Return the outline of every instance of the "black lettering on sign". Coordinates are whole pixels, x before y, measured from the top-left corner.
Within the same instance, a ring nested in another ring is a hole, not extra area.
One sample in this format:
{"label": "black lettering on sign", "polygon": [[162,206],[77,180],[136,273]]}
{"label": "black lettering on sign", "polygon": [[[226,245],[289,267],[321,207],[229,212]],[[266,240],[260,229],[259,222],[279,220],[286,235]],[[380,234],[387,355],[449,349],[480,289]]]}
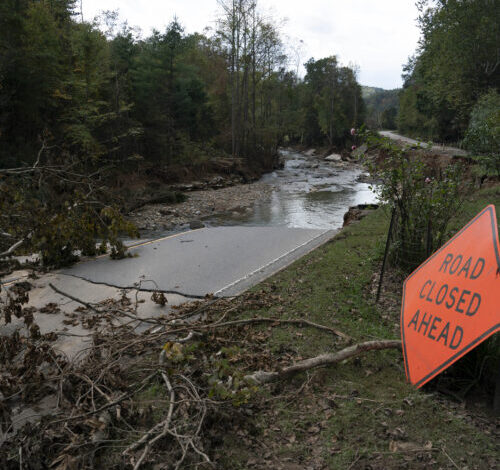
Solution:
{"label": "black lettering on sign", "polygon": [[449,253],[448,253],[443,261],[443,262],[439,270],[440,273],[443,268],[444,268],[444,271],[442,272],[446,272],[447,267],[450,262],[451,262],[453,258],[453,254]]}
{"label": "black lettering on sign", "polygon": [[447,284],[443,284],[440,288],[436,296],[436,301],[434,302],[438,305],[442,305],[441,304],[444,300],[447,294],[448,290],[448,286]]}
{"label": "black lettering on sign", "polygon": [[438,343],[441,339],[442,337],[444,340],[444,345],[447,346],[448,338],[450,324],[448,321],[447,323],[439,335],[437,339],[437,341]]}
{"label": "black lettering on sign", "polygon": [[[474,293],[472,297],[469,305],[467,309],[466,314],[468,316],[472,316],[476,314],[480,306],[481,302],[481,297],[478,293]],[[476,301],[476,306],[475,304],[473,308],[474,301]]]}
{"label": "black lettering on sign", "polygon": [[427,312],[424,312],[424,315],[418,328],[418,332],[420,333],[420,331],[422,328],[422,326],[425,326],[425,331],[424,329],[423,335],[426,335],[428,327],[429,327],[432,316],[430,313],[427,321],[425,321],[427,317]]}
{"label": "black lettering on sign", "polygon": [[[459,347],[463,337],[463,329],[459,326],[457,326],[454,331],[452,339],[451,339],[449,347],[452,349],[456,349]],[[454,344],[454,342],[456,338],[458,339],[457,340]],[[458,333],[459,333],[459,337],[457,338]]]}
{"label": "black lettering on sign", "polygon": [[436,282],[433,282],[430,290],[428,294],[427,295],[426,300],[430,302],[433,302],[433,299],[430,297],[434,288],[436,284]]}
{"label": "black lettering on sign", "polygon": [[457,276],[460,276],[462,272],[465,272],[465,277],[467,278],[469,274],[469,270],[472,262],[472,257],[469,257],[465,264],[464,264],[460,270],[457,274]]}
{"label": "black lettering on sign", "polygon": [[428,337],[433,340],[437,339],[433,336],[432,337],[432,332],[437,329],[436,322],[441,323],[442,319],[436,316],[435,316],[433,320],[429,331],[428,336]]}
{"label": "black lettering on sign", "polygon": [[463,257],[462,255],[458,255],[453,261],[449,269],[449,274],[453,275],[457,271],[460,266],[463,259]]}
{"label": "black lettering on sign", "polygon": [[438,342],[443,341],[443,345],[452,349],[456,349],[460,346],[463,336],[463,330],[460,326],[456,326],[449,341],[451,324],[447,321],[443,328],[440,324],[442,323],[442,319],[426,312],[425,311],[421,318],[420,309],[418,309],[406,327],[412,327],[414,331],[421,334],[434,341]]}
{"label": "black lettering on sign", "polygon": [[423,299],[423,297],[424,299],[426,294],[423,293],[424,290],[426,286],[432,284],[432,282],[433,281],[429,280],[425,282],[420,292],[419,297]]}
{"label": "black lettering on sign", "polygon": [[448,253],[445,257],[438,272],[447,272],[451,275],[461,276],[463,272],[465,278],[469,278],[472,280],[479,278],[483,271],[485,266],[485,258],[478,258],[471,271],[473,260],[470,256],[462,266],[463,256],[460,254],[455,257],[452,253]]}
{"label": "black lettering on sign", "polygon": [[415,314],[411,320],[408,324],[408,329],[412,324],[416,325],[414,326],[415,332],[418,324],[418,322],[420,310],[417,310]]}
{"label": "black lettering on sign", "polygon": [[470,279],[474,280],[476,279],[481,275],[485,265],[485,260],[482,258],[478,258],[478,259],[474,267],[470,276]]}
{"label": "black lettering on sign", "polygon": [[445,306],[449,309],[453,308],[454,305],[456,300],[454,294],[453,296],[453,292],[459,293],[459,289],[456,287],[455,287],[450,290],[449,296],[452,301],[451,303],[447,302],[446,301]]}
{"label": "black lettering on sign", "polygon": [[455,310],[460,313],[464,313],[464,310],[460,308],[461,305],[466,302],[466,299],[463,297],[469,295],[471,292],[467,290],[463,290],[457,303]]}

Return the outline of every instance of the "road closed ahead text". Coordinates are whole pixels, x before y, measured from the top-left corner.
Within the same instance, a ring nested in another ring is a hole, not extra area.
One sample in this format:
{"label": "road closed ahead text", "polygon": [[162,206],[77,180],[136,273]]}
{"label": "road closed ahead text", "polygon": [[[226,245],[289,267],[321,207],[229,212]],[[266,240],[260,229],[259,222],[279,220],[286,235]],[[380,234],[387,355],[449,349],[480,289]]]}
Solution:
{"label": "road closed ahead text", "polygon": [[485,261],[482,257],[475,260],[470,256],[465,262],[462,254],[455,255],[449,252],[443,261],[439,271],[449,275],[450,279],[449,283],[439,283],[430,279],[425,281],[419,293],[419,298],[430,304],[426,309],[417,309],[407,326],[430,339],[439,342],[453,350],[458,349],[463,339],[463,327],[452,321],[444,321],[436,312],[435,306],[441,306],[457,314],[472,317],[478,312],[481,304],[481,294],[470,290],[453,285],[453,277],[460,277],[467,278],[471,280],[479,280],[485,266]]}
{"label": "road closed ahead text", "polygon": [[420,386],[496,331],[499,327],[500,281],[497,225],[493,206],[488,206],[461,231],[409,276],[405,282],[403,300],[401,326],[407,376],[411,382]]}

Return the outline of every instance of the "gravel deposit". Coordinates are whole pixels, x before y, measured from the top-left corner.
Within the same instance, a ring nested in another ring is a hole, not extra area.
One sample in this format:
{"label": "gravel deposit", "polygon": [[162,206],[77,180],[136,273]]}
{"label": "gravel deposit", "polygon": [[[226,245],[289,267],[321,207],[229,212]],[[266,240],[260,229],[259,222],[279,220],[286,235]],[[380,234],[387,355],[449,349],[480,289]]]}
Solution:
{"label": "gravel deposit", "polygon": [[151,204],[141,207],[130,214],[129,219],[142,231],[174,230],[209,217],[235,212],[240,213],[249,210],[255,201],[268,198],[273,190],[272,186],[265,183],[256,182],[247,184],[242,184],[216,189],[210,189],[187,192],[188,199],[184,202],[173,204]]}

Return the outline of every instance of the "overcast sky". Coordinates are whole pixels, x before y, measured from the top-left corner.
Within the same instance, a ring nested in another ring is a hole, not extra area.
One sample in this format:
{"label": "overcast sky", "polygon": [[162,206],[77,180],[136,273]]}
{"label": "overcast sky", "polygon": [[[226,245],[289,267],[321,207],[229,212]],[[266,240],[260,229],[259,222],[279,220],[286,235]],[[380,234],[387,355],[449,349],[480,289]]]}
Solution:
{"label": "overcast sky", "polygon": [[[415,51],[419,35],[415,20],[418,14],[413,0],[258,0],[261,11],[279,20],[287,19],[282,29],[284,35],[296,42],[303,41],[304,51],[301,62],[305,62],[310,56],[317,59],[336,54],[343,64],[356,64],[359,68],[359,80],[362,84],[390,89],[401,86],[401,76],[402,66]],[[102,10],[119,10],[121,20],[127,20],[130,26],[139,26],[144,35],[148,35],[152,28],[163,30],[176,14],[186,32],[202,32],[206,26],[213,26],[219,10],[216,0],[82,0],[84,19],[90,20]]]}

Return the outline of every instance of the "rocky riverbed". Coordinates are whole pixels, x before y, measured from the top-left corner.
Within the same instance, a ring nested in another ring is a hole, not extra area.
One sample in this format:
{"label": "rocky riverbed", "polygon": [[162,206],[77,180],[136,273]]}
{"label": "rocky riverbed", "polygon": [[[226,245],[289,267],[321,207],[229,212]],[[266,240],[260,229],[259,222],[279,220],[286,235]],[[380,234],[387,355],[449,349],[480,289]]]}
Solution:
{"label": "rocky riverbed", "polygon": [[245,184],[241,181],[229,180],[221,176],[217,176],[205,182],[191,182],[182,186],[174,186],[168,189],[184,192],[188,199],[181,203],[149,203],[133,211],[130,218],[145,236],[164,234],[171,231],[200,228],[204,225],[229,225],[282,226],[301,228],[334,229],[342,227],[344,214],[352,206],[374,203],[376,198],[370,188],[369,183],[373,183],[361,166],[348,155],[332,154],[325,152],[317,152],[312,149],[302,152],[292,149],[280,149],[282,167],[262,176],[259,181]]}
{"label": "rocky riverbed", "polygon": [[186,194],[188,198],[185,202],[172,204],[150,204],[142,207],[132,212],[129,218],[142,231],[168,231],[189,226],[193,228],[200,227],[203,219],[219,215],[230,214],[240,215],[246,212],[251,212],[254,202],[268,199],[273,190],[273,186],[267,183],[255,182],[254,183],[242,184],[216,189],[207,189],[190,191]]}

